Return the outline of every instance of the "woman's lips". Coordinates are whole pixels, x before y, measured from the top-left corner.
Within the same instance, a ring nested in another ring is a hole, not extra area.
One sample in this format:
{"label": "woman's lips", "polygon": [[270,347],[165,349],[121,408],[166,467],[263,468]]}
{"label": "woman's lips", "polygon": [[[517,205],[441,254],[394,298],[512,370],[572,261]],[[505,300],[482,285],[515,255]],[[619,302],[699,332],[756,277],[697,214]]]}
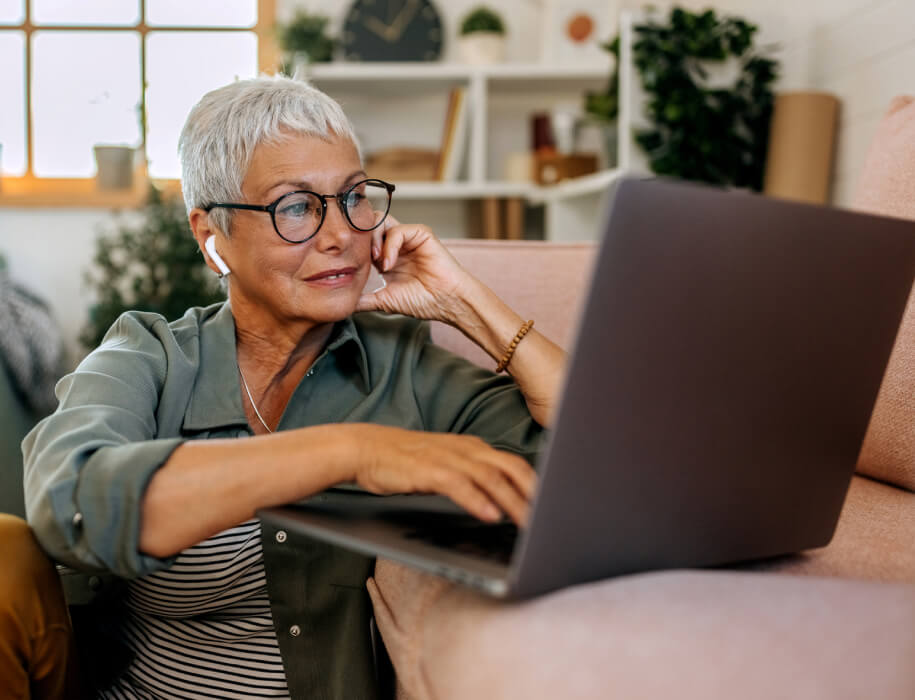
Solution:
{"label": "woman's lips", "polygon": [[353,281],[357,268],[351,267],[325,271],[309,277],[304,280],[310,284],[331,287],[344,286],[349,284]]}

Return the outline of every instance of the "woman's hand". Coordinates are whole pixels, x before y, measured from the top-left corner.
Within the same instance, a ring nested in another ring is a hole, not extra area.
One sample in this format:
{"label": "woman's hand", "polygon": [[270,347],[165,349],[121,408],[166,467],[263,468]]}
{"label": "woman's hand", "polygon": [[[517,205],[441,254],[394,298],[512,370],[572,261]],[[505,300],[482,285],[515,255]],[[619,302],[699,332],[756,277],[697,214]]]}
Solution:
{"label": "woman's hand", "polygon": [[443,494],[481,520],[497,521],[503,512],[522,527],[527,524],[529,513],[529,504],[534,492],[536,480],[535,472],[524,459],[516,455],[495,449],[477,437],[468,435],[420,432],[370,424],[336,426],[344,430],[359,430],[350,443],[357,451],[354,479],[362,488],[377,494],[422,492]]}
{"label": "woman's hand", "polygon": [[380,310],[389,313],[398,313],[424,319],[438,320],[454,324],[460,313],[459,305],[463,288],[467,286],[470,276],[438,240],[427,226],[401,223],[389,214],[383,225],[373,232],[372,254],[373,263],[383,276],[387,286],[375,292],[361,296],[356,311]]}

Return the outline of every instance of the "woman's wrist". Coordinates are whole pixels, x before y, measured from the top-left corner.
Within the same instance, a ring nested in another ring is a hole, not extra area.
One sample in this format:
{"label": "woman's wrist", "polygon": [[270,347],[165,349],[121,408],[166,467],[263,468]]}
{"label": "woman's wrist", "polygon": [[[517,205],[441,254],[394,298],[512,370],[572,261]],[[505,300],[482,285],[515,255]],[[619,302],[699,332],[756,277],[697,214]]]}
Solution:
{"label": "woman's wrist", "polygon": [[503,355],[506,345],[516,333],[523,319],[509,307],[487,286],[475,278],[469,277],[458,299],[454,319],[450,323],[487,352],[492,357],[497,360]]}

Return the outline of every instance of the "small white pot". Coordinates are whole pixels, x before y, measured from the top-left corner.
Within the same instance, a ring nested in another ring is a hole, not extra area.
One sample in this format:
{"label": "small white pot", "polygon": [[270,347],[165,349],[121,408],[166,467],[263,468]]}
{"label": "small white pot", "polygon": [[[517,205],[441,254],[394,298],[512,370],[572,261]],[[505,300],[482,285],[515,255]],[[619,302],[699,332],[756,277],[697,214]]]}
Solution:
{"label": "small white pot", "polygon": [[135,163],[136,149],[128,146],[114,145],[95,145],[94,149],[97,166],[97,174],[96,179],[99,190],[122,190],[132,188]]}
{"label": "small white pot", "polygon": [[701,76],[695,65],[690,67],[690,72],[696,84],[707,90],[732,90],[741,76],[743,69],[743,63],[739,57],[730,56],[723,60],[702,60],[696,62],[705,71],[705,76]]}
{"label": "small white pot", "polygon": [[496,32],[475,32],[459,37],[458,42],[459,53],[463,62],[468,64],[479,65],[497,63],[503,61],[505,53],[505,36]]}

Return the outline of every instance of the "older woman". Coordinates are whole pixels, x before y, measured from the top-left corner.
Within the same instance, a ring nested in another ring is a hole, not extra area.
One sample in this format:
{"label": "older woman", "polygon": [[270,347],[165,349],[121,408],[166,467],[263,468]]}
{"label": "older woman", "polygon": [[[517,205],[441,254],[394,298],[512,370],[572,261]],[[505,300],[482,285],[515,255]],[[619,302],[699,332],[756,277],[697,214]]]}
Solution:
{"label": "older woman", "polygon": [[[299,500],[336,484],[352,482],[374,493],[440,492],[485,521],[508,515],[523,526],[534,485],[531,461],[555,403],[564,353],[530,326],[454,260],[426,226],[399,224],[389,212],[393,186],[366,173],[353,129],[335,101],[304,83],[279,77],[236,82],[206,95],[190,114],[181,137],[182,182],[191,228],[209,266],[227,279],[228,302],[192,310],[173,324],[152,313],[125,313],[95,350],[57,387],[61,406],[24,441],[28,519],[44,549],[55,559],[78,569],[110,571],[128,580],[120,637],[132,651],[132,661],[102,697],[242,697],[363,698],[375,695],[366,582],[373,560],[311,541],[260,530],[257,508]],[[426,325],[415,319],[435,319],[454,325],[485,349],[511,377],[478,368],[431,344]],[[366,295],[363,291],[373,265],[382,273],[387,287]]]}

